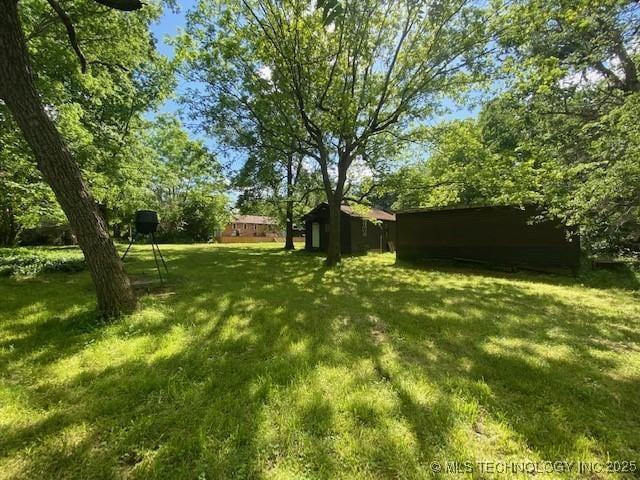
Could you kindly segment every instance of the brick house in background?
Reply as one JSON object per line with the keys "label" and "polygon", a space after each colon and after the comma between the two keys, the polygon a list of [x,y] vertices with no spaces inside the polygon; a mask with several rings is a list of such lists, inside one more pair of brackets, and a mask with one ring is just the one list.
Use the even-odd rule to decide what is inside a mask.
{"label": "brick house in background", "polygon": [[268,237],[273,238],[279,236],[278,225],[277,221],[270,217],[254,215],[239,215],[229,224],[225,228],[222,232],[222,237]]}

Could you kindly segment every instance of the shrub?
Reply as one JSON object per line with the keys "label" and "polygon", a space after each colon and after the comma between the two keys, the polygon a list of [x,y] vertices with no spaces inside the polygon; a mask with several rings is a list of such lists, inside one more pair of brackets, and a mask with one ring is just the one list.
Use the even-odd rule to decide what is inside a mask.
{"label": "shrub", "polygon": [[9,276],[13,275],[26,276],[34,276],[43,273],[66,272],[76,272],[84,270],[86,266],[84,259],[72,256],[63,256],[49,257],[45,254],[31,253],[20,253],[14,250],[7,255],[0,256],[0,276]]}

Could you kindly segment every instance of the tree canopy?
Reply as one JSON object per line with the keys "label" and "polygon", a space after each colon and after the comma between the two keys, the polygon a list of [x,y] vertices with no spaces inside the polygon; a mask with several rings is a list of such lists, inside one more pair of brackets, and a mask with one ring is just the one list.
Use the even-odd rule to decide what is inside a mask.
{"label": "tree canopy", "polygon": [[[86,1],[64,2],[65,12],[73,21],[78,46],[84,53],[87,69],[82,73],[76,54],[69,45],[68,33],[56,14],[47,3],[22,0],[20,12],[37,87],[43,102],[66,141],[99,203],[107,206],[116,220],[131,213],[131,203],[140,203],[141,195],[139,186],[144,184],[144,175],[149,175],[150,168],[142,165],[149,160],[136,133],[145,128],[144,113],[160,106],[171,93],[175,85],[172,67],[168,59],[158,54],[149,27],[161,14],[161,8],[151,7],[128,17]],[[4,214],[0,230],[8,232],[14,224],[12,234],[6,234],[5,243],[12,243],[21,229],[35,226],[45,216],[61,219],[63,215],[53,195],[36,168],[32,152],[9,115],[5,105],[0,105],[0,134],[3,138],[0,159],[3,174],[0,178],[3,192],[8,192],[0,200]]]}
{"label": "tree canopy", "polygon": [[[252,116],[266,90],[271,98],[278,97],[278,108],[272,114],[292,119],[287,131],[297,149],[317,162],[331,215],[328,263],[340,261],[339,236],[339,207],[344,198],[349,169],[356,161],[365,162],[378,158],[375,150],[383,140],[389,142],[413,122],[432,116],[444,96],[458,96],[479,79],[478,75],[492,51],[491,34],[486,28],[492,9],[483,2],[396,2],[392,1],[330,2],[248,0],[243,2],[203,1],[190,16],[187,33],[183,39],[183,55],[203,86],[199,98],[209,99],[214,110],[223,110],[229,101],[247,117]],[[194,115],[203,113],[196,107]]]}

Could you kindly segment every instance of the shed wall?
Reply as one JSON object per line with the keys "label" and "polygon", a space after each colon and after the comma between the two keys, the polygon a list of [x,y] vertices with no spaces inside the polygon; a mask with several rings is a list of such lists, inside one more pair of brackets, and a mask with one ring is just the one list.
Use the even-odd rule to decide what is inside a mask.
{"label": "shed wall", "polygon": [[[358,217],[353,216],[341,211],[341,252],[347,254],[360,254],[372,249],[380,249],[381,239],[383,252],[388,250],[388,240],[395,240],[395,221],[384,221],[378,225]],[[329,215],[328,208],[320,208],[305,218],[305,249],[326,252],[328,247],[328,231]],[[315,250],[312,246],[312,225],[315,221],[320,224],[320,247]],[[367,233],[363,236],[362,224],[367,221]]]}
{"label": "shed wall", "polygon": [[400,213],[396,215],[397,243],[397,255],[399,259],[407,260],[432,259],[460,259],[518,266],[543,267],[557,267],[577,269],[580,257],[579,239],[567,240],[565,228],[559,222],[547,221],[539,223],[527,224],[536,213],[534,208],[521,209],[513,207],[490,207],[465,209]]}
{"label": "shed wall", "polygon": [[367,228],[366,246],[367,250],[380,250],[384,252],[389,250],[389,241],[395,241],[395,222],[391,221],[384,221],[375,223],[369,222]]}
{"label": "shed wall", "polygon": [[[329,214],[328,209],[323,209],[315,213],[314,217],[305,219],[305,249],[325,252],[328,250],[329,230]],[[352,253],[351,228],[351,217],[341,211],[341,236],[340,240],[342,253]],[[317,221],[320,225],[320,247],[315,250],[312,246],[312,224]]]}

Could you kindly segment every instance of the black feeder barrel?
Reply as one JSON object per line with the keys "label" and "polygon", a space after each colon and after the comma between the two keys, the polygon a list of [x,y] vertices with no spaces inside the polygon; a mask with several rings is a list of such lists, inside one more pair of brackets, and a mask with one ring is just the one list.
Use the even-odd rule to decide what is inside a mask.
{"label": "black feeder barrel", "polygon": [[155,238],[155,233],[159,224],[157,212],[148,210],[140,210],[135,212],[135,219],[136,235],[132,235],[128,246],[122,257],[123,262],[126,257],[131,247],[136,240],[137,235],[151,235],[151,245],[154,259],[160,279],[160,284],[163,285],[167,277],[163,277],[159,261],[161,261],[166,274],[168,274],[168,269],[166,263]]}
{"label": "black feeder barrel", "polygon": [[155,211],[147,210],[140,210],[135,213],[135,218],[136,232],[142,234],[152,234],[156,232],[159,223],[157,214]]}

